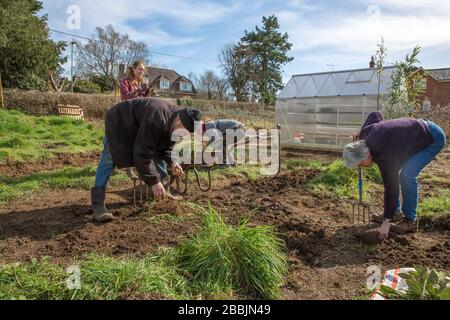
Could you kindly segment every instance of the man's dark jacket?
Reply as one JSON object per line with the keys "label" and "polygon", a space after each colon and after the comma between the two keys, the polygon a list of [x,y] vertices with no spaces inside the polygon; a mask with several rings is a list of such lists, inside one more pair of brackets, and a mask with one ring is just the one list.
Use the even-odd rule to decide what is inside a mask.
{"label": "man's dark jacket", "polygon": [[171,104],[163,100],[152,98],[138,98],[124,101],[114,106],[106,113],[105,122],[105,131],[114,164],[119,168],[136,167],[139,175],[144,182],[149,185],[153,185],[161,181],[160,174],[156,171],[154,160],[163,160],[171,165],[171,151],[175,142],[171,141],[171,125],[181,108]]}

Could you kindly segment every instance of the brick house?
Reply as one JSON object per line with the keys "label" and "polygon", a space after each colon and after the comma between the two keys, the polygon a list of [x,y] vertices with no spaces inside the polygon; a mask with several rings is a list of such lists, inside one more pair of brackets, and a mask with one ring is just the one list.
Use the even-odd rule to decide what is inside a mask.
{"label": "brick house", "polygon": [[164,96],[176,98],[191,97],[197,96],[197,92],[191,80],[186,77],[179,74],[174,70],[151,67],[147,67],[145,77],[148,78],[148,82],[156,91],[160,96]]}
{"label": "brick house", "polygon": [[420,101],[424,101],[427,97],[430,102],[431,107],[440,105],[441,106],[450,106],[450,68],[443,68],[441,69],[434,69],[424,70],[425,74],[425,82],[426,80],[425,92],[419,97]]}

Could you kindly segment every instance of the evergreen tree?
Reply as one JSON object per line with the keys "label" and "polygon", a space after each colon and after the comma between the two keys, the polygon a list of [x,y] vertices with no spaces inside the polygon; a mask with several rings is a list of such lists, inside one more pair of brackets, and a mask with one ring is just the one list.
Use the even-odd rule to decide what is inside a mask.
{"label": "evergreen tree", "polygon": [[49,31],[47,25],[47,16],[38,16],[38,12],[43,8],[41,2],[36,0],[0,0],[0,70],[4,84],[9,87],[17,87],[25,89],[46,89],[50,74],[58,70],[58,66],[65,61],[60,57],[66,45],[62,42],[54,42],[49,37]]}
{"label": "evergreen tree", "polygon": [[253,84],[253,95],[258,99],[262,101],[267,105],[274,104],[276,97],[277,91],[283,88],[281,67],[287,63],[292,61],[293,57],[286,55],[293,45],[288,42],[288,33],[283,34],[279,32],[280,27],[276,16],[273,15],[268,17],[263,17],[263,24],[262,28],[256,26],[256,30],[251,32],[245,32],[245,36],[241,40],[239,45],[246,54],[252,59],[251,77]]}

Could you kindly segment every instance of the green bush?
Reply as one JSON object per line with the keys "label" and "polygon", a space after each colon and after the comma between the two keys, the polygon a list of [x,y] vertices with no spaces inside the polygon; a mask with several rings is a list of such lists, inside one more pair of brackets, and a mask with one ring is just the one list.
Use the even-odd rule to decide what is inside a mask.
{"label": "green bush", "polygon": [[75,83],[73,91],[76,93],[94,94],[98,94],[101,93],[101,87],[98,85],[89,80],[80,80]]}
{"label": "green bush", "polygon": [[45,80],[44,80],[37,76],[33,74],[31,74],[19,79],[17,79],[17,86],[19,89],[28,90],[33,90],[46,91],[48,90],[48,86]]}
{"label": "green bush", "polygon": [[117,82],[114,78],[110,76],[100,75],[95,75],[90,78],[91,82],[99,86],[101,90],[102,93],[107,92],[114,92],[116,88]]}

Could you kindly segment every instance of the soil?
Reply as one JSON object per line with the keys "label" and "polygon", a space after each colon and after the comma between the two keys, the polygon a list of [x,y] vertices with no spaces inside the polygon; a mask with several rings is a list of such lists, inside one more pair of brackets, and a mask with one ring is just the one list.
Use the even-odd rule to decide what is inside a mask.
{"label": "soil", "polygon": [[[88,253],[103,253],[118,257],[132,254],[139,256],[155,251],[162,246],[174,246],[188,236],[200,221],[186,201],[206,205],[210,203],[221,211],[227,223],[236,224],[243,218],[250,218],[251,225],[272,225],[285,241],[289,257],[289,275],[282,291],[282,299],[354,299],[364,296],[367,266],[378,265],[384,271],[394,268],[421,265],[450,271],[450,222],[448,218],[440,221],[422,221],[417,233],[392,237],[382,242],[376,241],[376,232],[368,233],[367,226],[352,224],[352,208],[350,203],[314,193],[307,187],[307,182],[320,173],[314,169],[299,169],[292,172],[283,172],[278,176],[251,181],[243,179],[213,183],[213,189],[206,193],[201,192],[195,185],[191,185],[184,202],[167,201],[142,207],[133,207],[133,193],[131,180],[108,190],[106,204],[115,217],[114,221],[106,224],[94,223],[90,214],[88,190],[68,190],[36,195],[24,201],[17,201],[0,206],[0,260],[4,263],[23,261],[48,255],[56,263],[66,265]],[[445,177],[450,173],[447,151],[425,171]],[[441,190],[435,185],[424,185],[427,196]],[[334,160],[334,155],[312,154],[311,158],[320,158],[329,162]],[[372,205],[374,213],[382,208],[382,193]],[[159,299],[157,294],[138,298]],[[170,215],[176,219],[153,219]],[[124,293],[124,299],[137,298]],[[73,160],[81,162],[90,157]],[[367,239],[361,238],[362,233],[366,233]],[[6,172],[6,168],[1,168],[0,172]]]}

